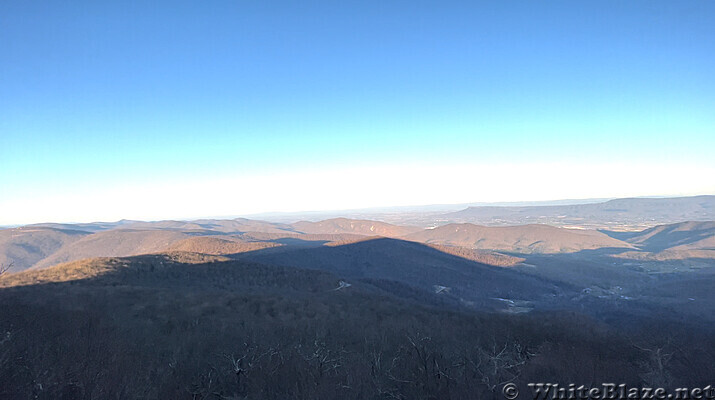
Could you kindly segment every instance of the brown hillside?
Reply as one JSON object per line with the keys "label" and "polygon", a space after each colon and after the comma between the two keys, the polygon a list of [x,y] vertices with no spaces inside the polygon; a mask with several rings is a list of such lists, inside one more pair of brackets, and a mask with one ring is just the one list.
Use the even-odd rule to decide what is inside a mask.
{"label": "brown hillside", "polygon": [[690,221],[681,223],[657,226],[631,236],[625,240],[642,250],[638,252],[628,252],[618,255],[622,258],[655,261],[661,261],[695,259],[715,259],[715,222],[711,221],[699,222]]}
{"label": "brown hillside", "polygon": [[37,263],[33,268],[44,268],[57,264],[81,259],[99,257],[119,257],[160,252],[179,241],[191,237],[187,234],[170,230],[152,230],[142,231],[121,229],[98,232],[83,238],[63,247],[50,256]]}
{"label": "brown hillside", "polygon": [[229,260],[228,258],[188,252],[170,252],[163,254],[154,254],[131,258],[104,257],[84,259],[60,264],[40,270],[31,270],[0,276],[0,287],[10,287],[73,281],[94,278],[124,268],[137,265],[136,261],[151,261],[152,265],[164,265],[171,266],[179,263],[184,264],[199,264]]}
{"label": "brown hillside", "polygon": [[450,224],[433,229],[429,229],[408,235],[404,239],[426,243],[465,247],[475,249],[480,249],[526,253],[550,253],[571,252],[608,247],[625,248],[631,248],[631,245],[596,231],[559,228],[545,225],[531,225],[500,227],[491,227],[469,224]]}
{"label": "brown hillside", "polygon": [[213,255],[235,254],[267,248],[279,246],[277,243],[265,242],[251,242],[241,241],[237,239],[221,238],[210,236],[202,236],[200,237],[193,237],[182,240],[171,245],[166,249],[170,251],[178,251],[198,253]]}
{"label": "brown hillside", "polygon": [[12,265],[10,272],[17,271],[21,271],[31,267],[36,263],[54,253],[64,246],[77,241],[89,234],[83,231],[35,227],[20,227],[20,228],[0,230],[0,265]]}

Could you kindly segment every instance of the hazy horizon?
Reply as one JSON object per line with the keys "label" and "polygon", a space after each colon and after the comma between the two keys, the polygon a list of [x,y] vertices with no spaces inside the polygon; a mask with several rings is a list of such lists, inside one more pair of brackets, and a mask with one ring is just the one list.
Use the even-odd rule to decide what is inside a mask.
{"label": "hazy horizon", "polygon": [[395,213],[402,214],[414,212],[419,213],[443,213],[462,210],[469,207],[526,207],[580,205],[601,203],[618,199],[659,199],[682,198],[706,196],[715,196],[715,193],[702,193],[685,196],[649,195],[644,196],[622,197],[570,199],[558,199],[527,201],[510,201],[416,204],[410,204],[341,209],[310,209],[291,211],[272,211],[242,214],[209,215],[178,216],[163,218],[154,218],[138,219],[134,218],[71,220],[49,220],[4,224],[0,222],[0,228],[10,228],[28,225],[48,223],[71,224],[94,223],[111,223],[123,221],[155,222],[172,220],[181,221],[193,221],[205,219],[224,220],[241,218],[262,220],[274,222],[283,221],[297,222],[306,218],[313,220],[336,218],[355,218],[357,214],[367,213],[374,215]]}
{"label": "hazy horizon", "polygon": [[681,196],[715,193],[715,131],[715,27],[708,18],[715,12],[715,2],[620,1],[531,3],[447,2],[436,6],[415,2],[311,3],[297,5],[283,1],[252,4],[221,1],[209,5],[188,3],[41,3],[5,1],[0,8],[0,160],[0,224],[131,219],[147,220],[314,210],[337,210],[420,204],[532,201],[594,197]]}

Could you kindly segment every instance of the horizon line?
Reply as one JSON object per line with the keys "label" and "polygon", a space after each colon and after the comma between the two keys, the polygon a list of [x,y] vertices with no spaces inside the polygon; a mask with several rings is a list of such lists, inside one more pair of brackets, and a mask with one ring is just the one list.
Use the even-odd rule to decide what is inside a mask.
{"label": "horizon line", "polygon": [[[360,208],[311,210],[297,211],[273,211],[257,213],[217,216],[183,217],[163,219],[140,219],[122,218],[114,221],[106,220],[100,220],[87,222],[73,221],[50,221],[21,224],[0,225],[0,229],[10,229],[27,226],[49,224],[81,224],[118,223],[123,221],[132,222],[151,222],[176,221],[189,222],[203,220],[229,220],[241,218],[252,220],[259,217],[282,217],[307,215],[312,214],[355,213],[363,212],[388,213],[390,209],[394,210],[410,208],[463,207],[467,208],[474,207],[530,207],[599,204],[614,200],[637,199],[674,199],[715,196],[714,192],[692,195],[657,195],[597,198],[541,200],[527,201],[481,202],[453,203],[429,204],[398,205]],[[342,216],[332,216],[327,219],[340,218]],[[433,211],[451,211],[442,209]],[[430,212],[428,211],[411,211],[415,212]]]}

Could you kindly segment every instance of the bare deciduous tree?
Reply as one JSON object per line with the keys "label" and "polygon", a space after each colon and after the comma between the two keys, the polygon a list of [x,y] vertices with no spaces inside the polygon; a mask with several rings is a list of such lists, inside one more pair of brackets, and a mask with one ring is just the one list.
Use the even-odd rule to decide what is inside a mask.
{"label": "bare deciduous tree", "polygon": [[642,377],[649,385],[656,386],[668,386],[671,382],[672,378],[668,368],[669,363],[675,354],[675,350],[668,350],[670,347],[670,337],[665,344],[659,346],[653,345],[649,347],[645,347],[634,344],[632,345],[647,355],[647,361],[642,364],[644,371]]}
{"label": "bare deciduous tree", "polygon": [[14,263],[12,262],[7,265],[4,265],[0,264],[0,275],[2,275],[8,271],[9,271],[10,267],[11,269]]}
{"label": "bare deciduous tree", "polygon": [[531,355],[526,349],[522,347],[519,343],[507,340],[503,345],[498,345],[494,339],[491,346],[485,348],[479,347],[475,357],[469,357],[467,361],[480,378],[481,382],[489,391],[493,392],[505,384],[513,381],[521,374],[521,368],[526,362]]}
{"label": "bare deciduous tree", "polygon": [[342,349],[334,350],[330,349],[323,340],[315,339],[312,346],[308,347],[304,347],[299,345],[296,347],[296,351],[311,367],[309,371],[315,380],[316,385],[320,384],[324,377],[339,370],[343,366],[344,360],[343,361],[344,352]]}
{"label": "bare deciduous tree", "polygon": [[8,364],[9,356],[9,350],[8,348],[10,343],[9,343],[12,337],[12,332],[8,331],[3,333],[0,337],[0,368],[4,367]]}
{"label": "bare deciduous tree", "polygon": [[247,380],[251,373],[259,368],[263,358],[270,358],[274,356],[278,353],[274,348],[270,348],[266,351],[259,351],[259,346],[244,343],[243,349],[233,353],[222,355],[228,361],[232,373],[236,378],[236,383],[239,396],[245,396],[247,389]]}

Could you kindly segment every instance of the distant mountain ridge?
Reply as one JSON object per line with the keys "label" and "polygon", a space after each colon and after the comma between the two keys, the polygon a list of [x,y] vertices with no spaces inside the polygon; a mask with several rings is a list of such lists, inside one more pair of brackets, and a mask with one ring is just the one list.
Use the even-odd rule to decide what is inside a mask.
{"label": "distant mountain ridge", "polygon": [[435,228],[426,230],[405,236],[405,239],[426,243],[447,245],[478,249],[504,251],[523,253],[560,253],[602,248],[632,248],[630,244],[596,231],[568,229],[542,225],[530,225],[499,227],[490,227],[464,223],[466,224],[450,224]]}
{"label": "distant mountain ridge", "polygon": [[563,226],[568,225],[584,226],[617,227],[621,225],[653,225],[687,221],[698,221],[715,220],[715,196],[711,195],[671,198],[628,198],[611,200],[599,203],[549,206],[496,207],[492,206],[469,207],[463,210],[442,215],[445,221],[495,225],[516,225],[532,223],[540,223]]}
{"label": "distant mountain ridge", "polygon": [[[60,263],[95,257],[119,257],[171,251],[183,251],[220,255],[233,255],[278,247],[287,249],[346,245],[380,237],[395,238],[428,244],[448,253],[482,263],[505,266],[519,264],[521,255],[568,253],[608,249],[622,257],[647,260],[715,259],[714,196],[698,196],[685,198],[657,199],[620,199],[597,203],[573,205],[509,207],[472,207],[453,214],[449,218],[437,215],[429,228],[362,219],[335,218],[313,222],[280,223],[239,218],[225,220],[207,219],[188,221],[160,221],[146,222],[129,220],[74,224],[45,223],[0,230],[0,265],[12,265],[11,272],[34,268],[43,268]],[[656,214],[665,219],[688,215],[702,218],[713,216],[711,221],[695,220],[653,227],[654,220],[647,216]],[[469,222],[449,222],[455,219],[485,219],[490,224],[476,224]],[[540,222],[524,224],[507,224],[511,220]],[[636,232],[632,227],[642,225]],[[564,227],[581,227],[569,230]],[[628,226],[631,231],[622,231]]]}
{"label": "distant mountain ridge", "polygon": [[344,218],[336,218],[317,222],[309,222],[303,221],[295,223],[291,225],[297,231],[310,234],[341,234],[348,233],[375,236],[373,235],[388,237],[401,237],[414,232],[421,230],[419,227],[399,226],[377,221],[365,220],[356,220]]}

